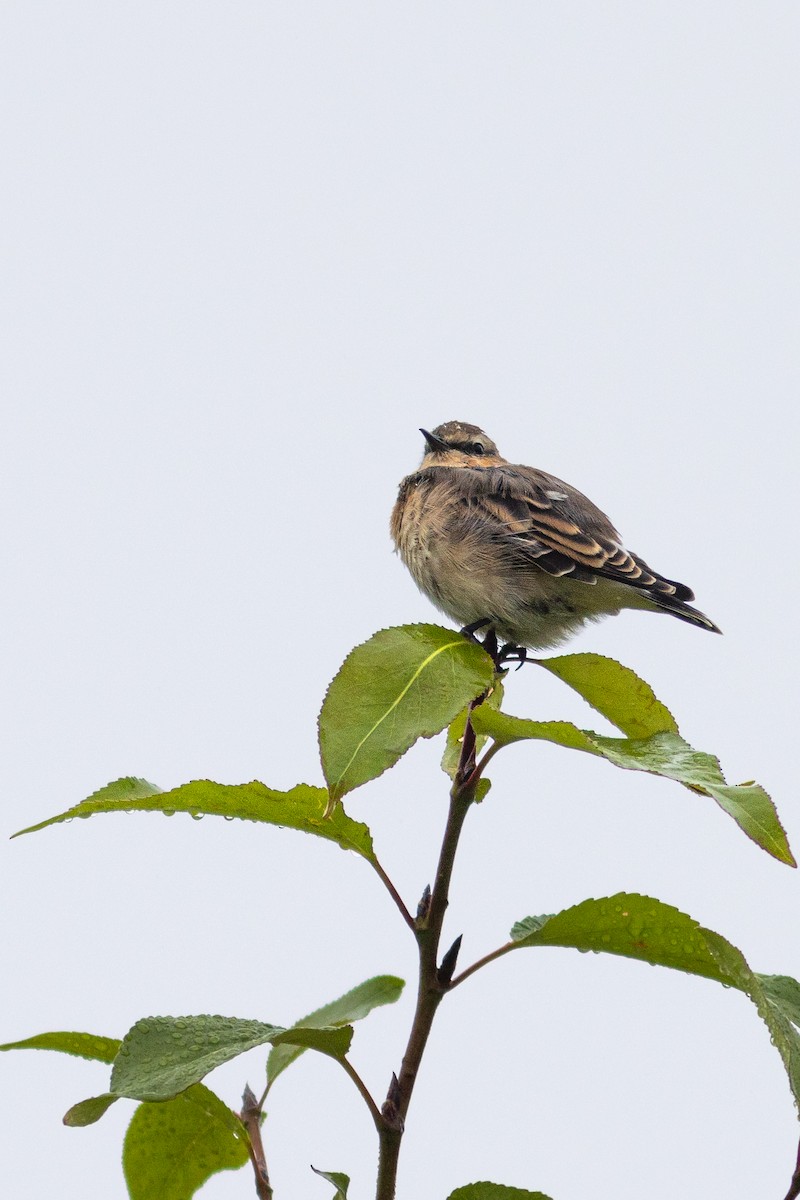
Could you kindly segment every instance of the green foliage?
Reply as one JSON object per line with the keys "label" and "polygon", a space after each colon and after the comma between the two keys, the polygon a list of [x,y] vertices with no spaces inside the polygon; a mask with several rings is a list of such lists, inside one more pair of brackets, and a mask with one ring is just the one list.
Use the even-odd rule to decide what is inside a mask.
{"label": "green foliage", "polygon": [[511,932],[514,948],[541,946],[571,947],[579,950],[620,955],[702,976],[728,987],[738,989],[750,997],[768,1027],[772,1040],[782,1057],[796,1103],[800,1106],[800,1035],[796,1026],[800,1021],[800,985],[788,977],[759,976],[752,972],[740,951],[720,935],[699,925],[695,920],[671,906],[645,896],[620,893],[607,898],[586,900],[553,916],[527,918],[514,926]]}
{"label": "green foliage", "polygon": [[334,1185],[335,1191],[331,1200],[347,1200],[347,1192],[350,1182],[350,1178],[345,1174],[338,1172],[327,1172],[317,1169],[312,1166],[312,1171]]}
{"label": "green foliage", "polygon": [[450,630],[431,625],[413,625],[381,631],[351,652],[332,682],[325,697],[319,721],[320,754],[332,804],[354,788],[384,773],[421,737],[431,737],[446,728],[467,705],[493,683],[494,669],[490,657],[477,645]]}
{"label": "green foliage", "polygon": [[107,1063],[113,1062],[121,1044],[119,1040],[82,1032],[47,1032],[23,1040],[0,1045],[0,1050],[25,1049],[39,1049],[50,1050]]}
{"label": "green foliage", "polygon": [[704,937],[705,931],[690,917],[671,906],[645,896],[621,893],[607,898],[586,900],[557,914],[527,918],[515,924],[510,935],[516,947],[549,946],[571,947],[581,951],[604,952],[638,959],[652,964],[675,968],[733,986],[739,986],[721,966]]}
{"label": "green foliage", "polygon": [[772,856],[789,865],[796,865],[785,834],[772,801],[764,789],[755,784],[727,785],[717,760],[710,755],[696,751],[677,734],[666,731],[635,739],[605,737],[563,721],[544,722],[521,719],[482,706],[474,713],[473,724],[477,732],[492,737],[501,747],[523,740],[545,740],[569,749],[575,749],[601,757],[619,768],[646,772],[679,782],[694,792],[712,797],[753,841]]}
{"label": "green foliage", "polygon": [[373,863],[374,857],[371,836],[366,825],[352,820],[339,808],[333,816],[325,817],[328,796],[325,789],[300,784],[288,791],[276,791],[257,781],[239,785],[225,785],[206,780],[192,782],[166,792],[142,779],[123,778],[106,786],[66,811],[21,831],[16,836],[37,831],[53,824],[103,813],[144,811],[159,812],[168,816],[181,812],[196,818],[209,815],[260,822],[312,834],[334,841],[343,849],[352,850]]}
{"label": "green foliage", "polygon": [[213,1175],[222,1170],[238,1169],[247,1163],[249,1155],[247,1134],[239,1120],[215,1094],[198,1084],[173,1099],[163,1103],[143,1103],[136,1110],[126,1133],[123,1152],[123,1169],[131,1200],[188,1200]]}
{"label": "green foliage", "polygon": [[[458,765],[469,712],[466,707],[448,727],[446,741],[441,763],[442,770],[452,779],[454,779]],[[504,687],[501,679],[497,676],[480,706],[496,710],[501,708],[504,696]],[[476,734],[476,757],[479,757],[489,740],[489,734]]]}
{"label": "green foliage", "polygon": [[534,1192],[523,1189],[486,1182],[477,1182],[457,1189],[450,1194],[447,1200],[551,1200],[541,1192]]}
{"label": "green foliage", "polygon": [[96,1097],[91,1097],[72,1106],[63,1117],[63,1123],[70,1127],[84,1127],[97,1122],[108,1111],[109,1107],[120,1098],[112,1093],[105,1093]]}
{"label": "green foliage", "polygon": [[[795,1100],[800,1104],[800,983],[787,976],[755,974],[737,947],[672,906],[646,896],[625,893],[582,901],[556,914],[529,917],[514,926],[510,940],[454,977],[442,967],[439,941],[459,834],[469,809],[490,787],[484,768],[505,747],[519,741],[544,741],[592,755],[618,768],[656,774],[714,799],[761,848],[783,863],[795,862],[770,797],[757,784],[728,785],[714,756],[697,751],[682,738],[672,714],[634,672],[600,655],[574,654],[537,662],[578,693],[624,735],[610,738],[566,721],[532,721],[502,713],[503,685],[488,654],[473,642],[438,626],[421,625],[381,631],[350,654],[328,690],[319,719],[320,755],[328,789],[303,784],[278,792],[257,781],[235,786],[199,780],[166,792],[141,779],[119,779],[68,810],[22,832],[97,813],[133,811],[219,815],[299,830],[332,841],[369,862],[416,938],[421,952],[418,1004],[404,1060],[405,1084],[395,1078],[382,1107],[371,1097],[349,1058],[354,1022],[400,997],[404,982],[389,974],[370,978],[290,1027],[222,1016],[152,1017],[136,1022],[122,1042],[85,1033],[56,1032],[8,1043],[0,1049],[49,1049],[113,1064],[109,1091],[74,1104],[63,1119],[72,1127],[93,1124],[122,1096],[139,1100],[123,1148],[125,1177],[132,1200],[188,1200],[216,1171],[264,1161],[259,1135],[264,1105],[246,1088],[241,1118],[200,1082],[212,1069],[257,1046],[269,1044],[266,1093],[281,1073],[309,1047],[339,1061],[365,1101],[382,1143],[377,1200],[393,1197],[397,1154],[412,1083],[437,1009],[445,994],[495,959],[516,950],[552,946],[619,955],[691,973],[745,993],[754,1004],[783,1060]],[[433,890],[426,893],[416,922],[378,861],[369,828],[345,815],[340,798],[393,765],[419,739],[446,730],[442,767],[455,782]],[[455,1189],[448,1200],[548,1200],[542,1193],[480,1181]],[[333,1200],[346,1200],[349,1178],[339,1172],[315,1172],[336,1188]],[[476,755],[461,754],[474,734]],[[267,1195],[262,1177],[258,1195]]]}
{"label": "green foliage", "polygon": [[[405,985],[403,980],[393,976],[379,976],[364,982],[337,999],[319,1008],[298,1022],[298,1027],[319,1029],[342,1026],[366,1017],[374,1008],[397,1002]],[[272,1046],[267,1063],[267,1077],[270,1084],[293,1062],[304,1052],[305,1046],[283,1042]]]}
{"label": "green foliage", "polygon": [[651,687],[631,670],[611,658],[591,653],[566,655],[538,661],[538,665],[547,670],[582,696],[591,706],[625,734],[627,738],[638,739],[664,732],[679,733],[678,726],[673,716],[663,703],[657,699]]}
{"label": "green foliage", "polygon": [[353,1032],[349,1025],[321,1029],[296,1027],[290,1030],[256,1021],[218,1016],[194,1016],[181,1018],[155,1017],[139,1020],[126,1035],[112,1069],[110,1092],[120,1096],[153,1101],[167,1099],[196,1083],[218,1066],[257,1046],[267,1043],[286,1042],[305,1048],[311,1047],[334,1058],[343,1058],[349,1049]]}
{"label": "green foliage", "polygon": [[759,980],[770,1003],[780,1010],[788,1021],[800,1028],[800,984],[792,977],[776,975],[758,975]]}

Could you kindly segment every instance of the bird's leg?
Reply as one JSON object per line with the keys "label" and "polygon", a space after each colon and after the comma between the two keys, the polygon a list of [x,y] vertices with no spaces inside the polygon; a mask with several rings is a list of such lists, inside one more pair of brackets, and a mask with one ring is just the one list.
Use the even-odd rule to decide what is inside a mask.
{"label": "bird's leg", "polygon": [[[460,632],[470,640],[482,646],[494,661],[496,669],[500,671],[504,669],[508,663],[516,662],[518,670],[528,659],[527,648],[510,642],[499,647],[496,633],[492,625],[492,618],[485,618],[474,622],[462,628]],[[482,642],[475,636],[478,630],[489,626]]]}
{"label": "bird's leg", "polygon": [[[460,633],[474,643],[481,646],[488,653],[495,663],[498,670],[500,665],[497,660],[498,648],[498,641],[492,625],[492,618],[484,618],[463,626]],[[489,627],[482,641],[476,637],[476,632],[488,626]]]}
{"label": "bird's leg", "polygon": [[460,633],[472,641],[482,645],[474,635],[480,630],[492,624],[492,618],[483,618],[462,627]]}
{"label": "bird's leg", "polygon": [[482,643],[483,648],[494,663],[494,671],[500,671],[500,662],[498,658],[498,636],[493,629],[488,629]]}
{"label": "bird's leg", "polygon": [[[498,672],[503,670],[505,662],[518,660],[520,665],[525,661],[526,653],[525,649],[509,643],[500,648],[495,630],[492,626],[492,618],[484,618],[463,627],[459,632],[474,643],[482,646],[492,659]],[[476,632],[488,626],[482,641],[476,636]]]}

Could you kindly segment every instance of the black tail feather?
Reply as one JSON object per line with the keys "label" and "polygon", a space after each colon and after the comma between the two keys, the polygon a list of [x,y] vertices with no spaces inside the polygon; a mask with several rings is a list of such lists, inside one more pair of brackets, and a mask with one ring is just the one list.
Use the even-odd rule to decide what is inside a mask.
{"label": "black tail feather", "polygon": [[645,594],[650,601],[660,609],[694,626],[720,635],[723,631],[707,616],[684,601],[649,590]]}

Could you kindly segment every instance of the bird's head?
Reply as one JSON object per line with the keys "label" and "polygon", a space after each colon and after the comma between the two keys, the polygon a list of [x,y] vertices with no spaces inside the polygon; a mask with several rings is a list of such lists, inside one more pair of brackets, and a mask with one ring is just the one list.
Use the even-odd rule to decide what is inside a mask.
{"label": "bird's head", "polygon": [[423,466],[483,467],[498,465],[504,461],[499,454],[495,443],[476,425],[456,421],[452,421],[440,425],[431,432],[424,429],[420,430],[427,442],[423,462]]}

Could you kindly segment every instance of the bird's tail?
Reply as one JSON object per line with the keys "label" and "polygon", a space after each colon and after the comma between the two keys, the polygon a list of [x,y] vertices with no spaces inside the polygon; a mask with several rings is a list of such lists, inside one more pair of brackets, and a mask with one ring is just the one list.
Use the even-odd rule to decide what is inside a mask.
{"label": "bird's tail", "polygon": [[722,630],[707,616],[687,603],[674,597],[653,591],[649,591],[645,594],[651,602],[660,609],[690,624],[708,631],[721,634]]}

